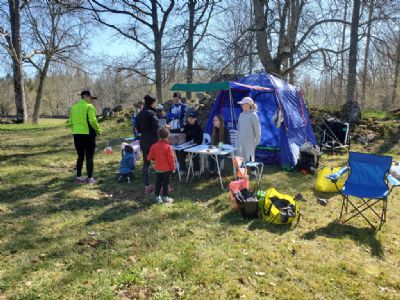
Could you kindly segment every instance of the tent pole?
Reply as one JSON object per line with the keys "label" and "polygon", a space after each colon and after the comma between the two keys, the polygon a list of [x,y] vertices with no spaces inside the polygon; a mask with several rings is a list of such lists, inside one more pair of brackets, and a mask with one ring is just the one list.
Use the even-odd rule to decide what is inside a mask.
{"label": "tent pole", "polygon": [[233,128],[236,128],[234,127],[235,125],[237,130],[237,127],[236,121],[235,117],[234,108],[233,102],[231,89],[229,89],[229,93],[230,105],[231,115]]}

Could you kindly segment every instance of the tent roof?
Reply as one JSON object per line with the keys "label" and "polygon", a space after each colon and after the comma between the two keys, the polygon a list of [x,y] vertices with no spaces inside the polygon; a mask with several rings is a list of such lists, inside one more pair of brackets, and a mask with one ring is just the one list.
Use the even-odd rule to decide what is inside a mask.
{"label": "tent roof", "polygon": [[171,91],[185,91],[198,92],[219,91],[232,89],[249,90],[254,90],[273,91],[273,89],[259,86],[251,86],[236,82],[226,81],[225,82],[221,82],[199,83],[179,83],[175,84],[171,87]]}

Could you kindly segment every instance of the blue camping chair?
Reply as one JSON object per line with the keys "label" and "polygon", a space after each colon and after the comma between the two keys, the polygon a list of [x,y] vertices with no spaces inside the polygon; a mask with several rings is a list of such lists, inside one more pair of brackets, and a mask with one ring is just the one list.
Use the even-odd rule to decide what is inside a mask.
{"label": "blue camping chair", "polygon": [[[345,223],[359,215],[362,216],[375,230],[375,227],[363,212],[369,209],[379,218],[379,230],[386,220],[387,203],[388,197],[395,186],[399,186],[400,182],[388,173],[392,164],[392,157],[353,152],[349,152],[348,166],[333,174],[326,177],[336,184],[338,179],[347,172],[350,172],[349,176],[342,189],[338,189],[342,196],[342,206],[339,220],[341,220],[344,212],[349,216],[341,223]],[[379,214],[373,207],[382,201],[382,210]],[[361,198],[361,204],[354,202],[349,196]],[[353,208],[349,213],[348,210],[349,203]],[[389,189],[389,183],[392,187]]]}

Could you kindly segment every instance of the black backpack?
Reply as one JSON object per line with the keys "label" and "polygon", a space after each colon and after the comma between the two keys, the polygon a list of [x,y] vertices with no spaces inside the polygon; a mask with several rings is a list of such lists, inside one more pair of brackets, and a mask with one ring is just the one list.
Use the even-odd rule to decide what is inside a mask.
{"label": "black backpack", "polygon": [[233,195],[237,204],[240,212],[243,218],[248,218],[253,219],[258,217],[258,200],[256,196],[251,192],[247,189],[243,189]]}

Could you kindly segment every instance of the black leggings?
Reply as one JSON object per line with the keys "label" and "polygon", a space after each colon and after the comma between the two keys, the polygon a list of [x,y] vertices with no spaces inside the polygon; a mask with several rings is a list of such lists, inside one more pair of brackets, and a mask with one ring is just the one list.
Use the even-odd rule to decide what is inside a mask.
{"label": "black leggings", "polygon": [[166,197],[168,196],[168,187],[170,182],[170,178],[171,172],[157,172],[156,175],[156,181],[155,194],[157,197],[160,196],[161,186],[163,190],[163,196]]}
{"label": "black leggings", "polygon": [[93,177],[93,162],[94,154],[96,146],[95,136],[86,135],[82,134],[74,134],[74,142],[76,150],[78,157],[76,164],[77,177],[81,177],[82,172],[83,163],[86,157],[86,165],[88,179]]}

